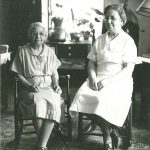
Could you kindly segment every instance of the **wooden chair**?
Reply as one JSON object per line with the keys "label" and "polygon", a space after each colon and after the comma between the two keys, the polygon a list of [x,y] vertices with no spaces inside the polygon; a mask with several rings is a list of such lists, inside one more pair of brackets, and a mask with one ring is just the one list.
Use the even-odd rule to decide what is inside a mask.
{"label": "wooden chair", "polygon": [[[90,119],[89,119],[87,114],[83,113],[79,113],[78,120],[78,137],[79,141],[83,141],[82,140],[83,135],[88,135],[99,136],[103,136],[102,133],[103,132],[98,132],[100,133],[85,131],[85,128],[89,126],[91,124],[92,126],[92,123]],[[132,109],[133,105],[131,105],[128,115],[124,124],[123,127],[122,127],[118,130],[124,129],[125,132],[123,132],[125,133],[121,136],[126,139],[126,142],[125,143],[127,148],[131,146],[132,144]],[[95,31],[93,28],[92,33],[92,46],[95,41]],[[87,126],[84,126],[85,123],[83,122],[85,121],[89,122],[85,124],[87,124]],[[134,100],[133,96],[132,98],[132,102]],[[103,31],[104,32],[107,32],[105,31],[104,30],[103,28]],[[114,144],[113,142],[112,145]],[[103,27],[105,27],[104,25]]]}
{"label": "wooden chair", "polygon": [[[19,87],[21,86],[18,80],[18,78],[15,78],[15,83],[14,100],[14,111],[15,129],[15,146],[17,147],[19,144],[21,139],[21,135],[30,134],[36,134],[35,130],[33,124],[32,120],[27,118],[25,120],[22,116],[22,114],[19,108],[19,104],[20,100],[18,97]],[[62,94],[62,99],[64,100],[65,108],[65,116],[66,120],[67,136],[64,136],[61,132],[59,127],[57,123],[55,126],[56,132],[61,139],[64,140],[71,141],[72,137],[72,131],[71,118],[69,112],[69,108],[71,103],[70,98],[70,75],[63,75],[65,76],[60,76],[60,83],[64,84],[63,85]],[[33,128],[33,130],[27,131],[25,129],[30,126],[32,126]],[[30,128],[31,130],[31,127]]]}
{"label": "wooden chair", "polygon": [[[131,106],[127,117],[125,122],[123,126],[123,127],[116,129],[120,131],[122,130],[122,132],[120,132],[124,134],[120,135],[121,137],[126,139],[125,145],[127,148],[131,146],[132,144],[132,106]],[[90,121],[90,119],[89,119],[87,114],[83,113],[79,113],[78,120],[78,137],[79,141],[82,141],[83,137],[83,135],[88,135],[99,136],[103,136],[102,133],[103,132],[96,133],[98,132],[83,131],[85,130],[84,123],[85,125],[84,121]],[[112,145],[114,144],[113,142]],[[124,133],[123,131],[124,129]]]}

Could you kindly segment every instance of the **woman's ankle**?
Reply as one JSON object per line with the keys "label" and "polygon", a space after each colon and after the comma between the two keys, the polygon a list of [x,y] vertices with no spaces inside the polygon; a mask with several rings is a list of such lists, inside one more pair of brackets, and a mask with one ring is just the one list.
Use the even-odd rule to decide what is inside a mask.
{"label": "woman's ankle", "polygon": [[111,136],[106,136],[108,137],[103,137],[104,144],[111,143],[112,143],[112,141]]}

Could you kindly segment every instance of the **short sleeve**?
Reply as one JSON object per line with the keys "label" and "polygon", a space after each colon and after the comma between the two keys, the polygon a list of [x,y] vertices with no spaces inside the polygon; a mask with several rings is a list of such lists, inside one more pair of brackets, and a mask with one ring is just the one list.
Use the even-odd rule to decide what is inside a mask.
{"label": "short sleeve", "polygon": [[96,43],[94,43],[87,57],[89,60],[96,61]]}
{"label": "short sleeve", "polygon": [[49,59],[50,60],[49,63],[53,66],[51,66],[53,71],[58,69],[61,65],[61,63],[59,59],[57,57],[55,53],[55,51],[53,47],[49,48],[51,49],[51,51]]}
{"label": "short sleeve", "polygon": [[54,58],[55,56],[55,61],[54,65],[55,63],[54,68],[57,69],[61,66],[61,63],[55,54]]}
{"label": "short sleeve", "polygon": [[11,71],[18,73],[18,74],[23,75],[22,64],[21,51],[21,47],[19,47],[14,60],[10,69],[11,69]]}
{"label": "short sleeve", "polygon": [[137,57],[137,48],[135,44],[133,39],[130,39],[129,41],[128,39],[125,45],[125,51],[123,57],[123,63],[134,63]]}

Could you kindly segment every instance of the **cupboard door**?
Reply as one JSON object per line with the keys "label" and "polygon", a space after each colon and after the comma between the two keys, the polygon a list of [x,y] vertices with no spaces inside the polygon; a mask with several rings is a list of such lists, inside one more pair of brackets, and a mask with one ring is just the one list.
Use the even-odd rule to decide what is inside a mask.
{"label": "cupboard door", "polygon": [[62,64],[62,67],[61,65],[60,69],[77,70],[84,70],[86,69],[87,57],[88,52],[90,47],[90,44],[79,44],[73,43],[75,44],[58,44],[57,47],[57,51],[56,49],[57,56],[60,60]]}
{"label": "cupboard door", "polygon": [[57,49],[57,53],[59,58],[84,58],[84,60],[87,56],[89,49],[89,45],[85,44],[58,44]]}

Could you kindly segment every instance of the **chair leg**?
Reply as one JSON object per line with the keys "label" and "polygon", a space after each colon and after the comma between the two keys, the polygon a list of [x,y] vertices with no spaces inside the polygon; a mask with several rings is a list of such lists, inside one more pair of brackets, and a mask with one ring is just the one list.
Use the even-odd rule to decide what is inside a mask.
{"label": "chair leg", "polygon": [[131,147],[132,143],[132,106],[131,106],[128,116],[126,125],[126,129],[127,143],[127,147]]}
{"label": "chair leg", "polygon": [[83,120],[83,114],[81,113],[79,113],[78,122],[78,139],[81,140],[82,140],[82,134]]}
{"label": "chair leg", "polygon": [[71,117],[69,113],[69,111],[67,115],[67,119],[68,133],[68,137],[70,138],[70,142],[72,139],[72,126]]}
{"label": "chair leg", "polygon": [[17,147],[19,144],[19,138],[18,137],[19,133],[18,129],[19,127],[18,126],[18,122],[19,121],[15,120],[15,146]]}
{"label": "chair leg", "polygon": [[129,114],[129,131],[128,136],[129,142],[128,143],[130,148],[132,144],[132,106],[131,106]]}
{"label": "chair leg", "polygon": [[16,116],[15,119],[15,145],[17,148],[20,143],[22,130],[23,128],[23,120],[19,117],[21,116]]}

